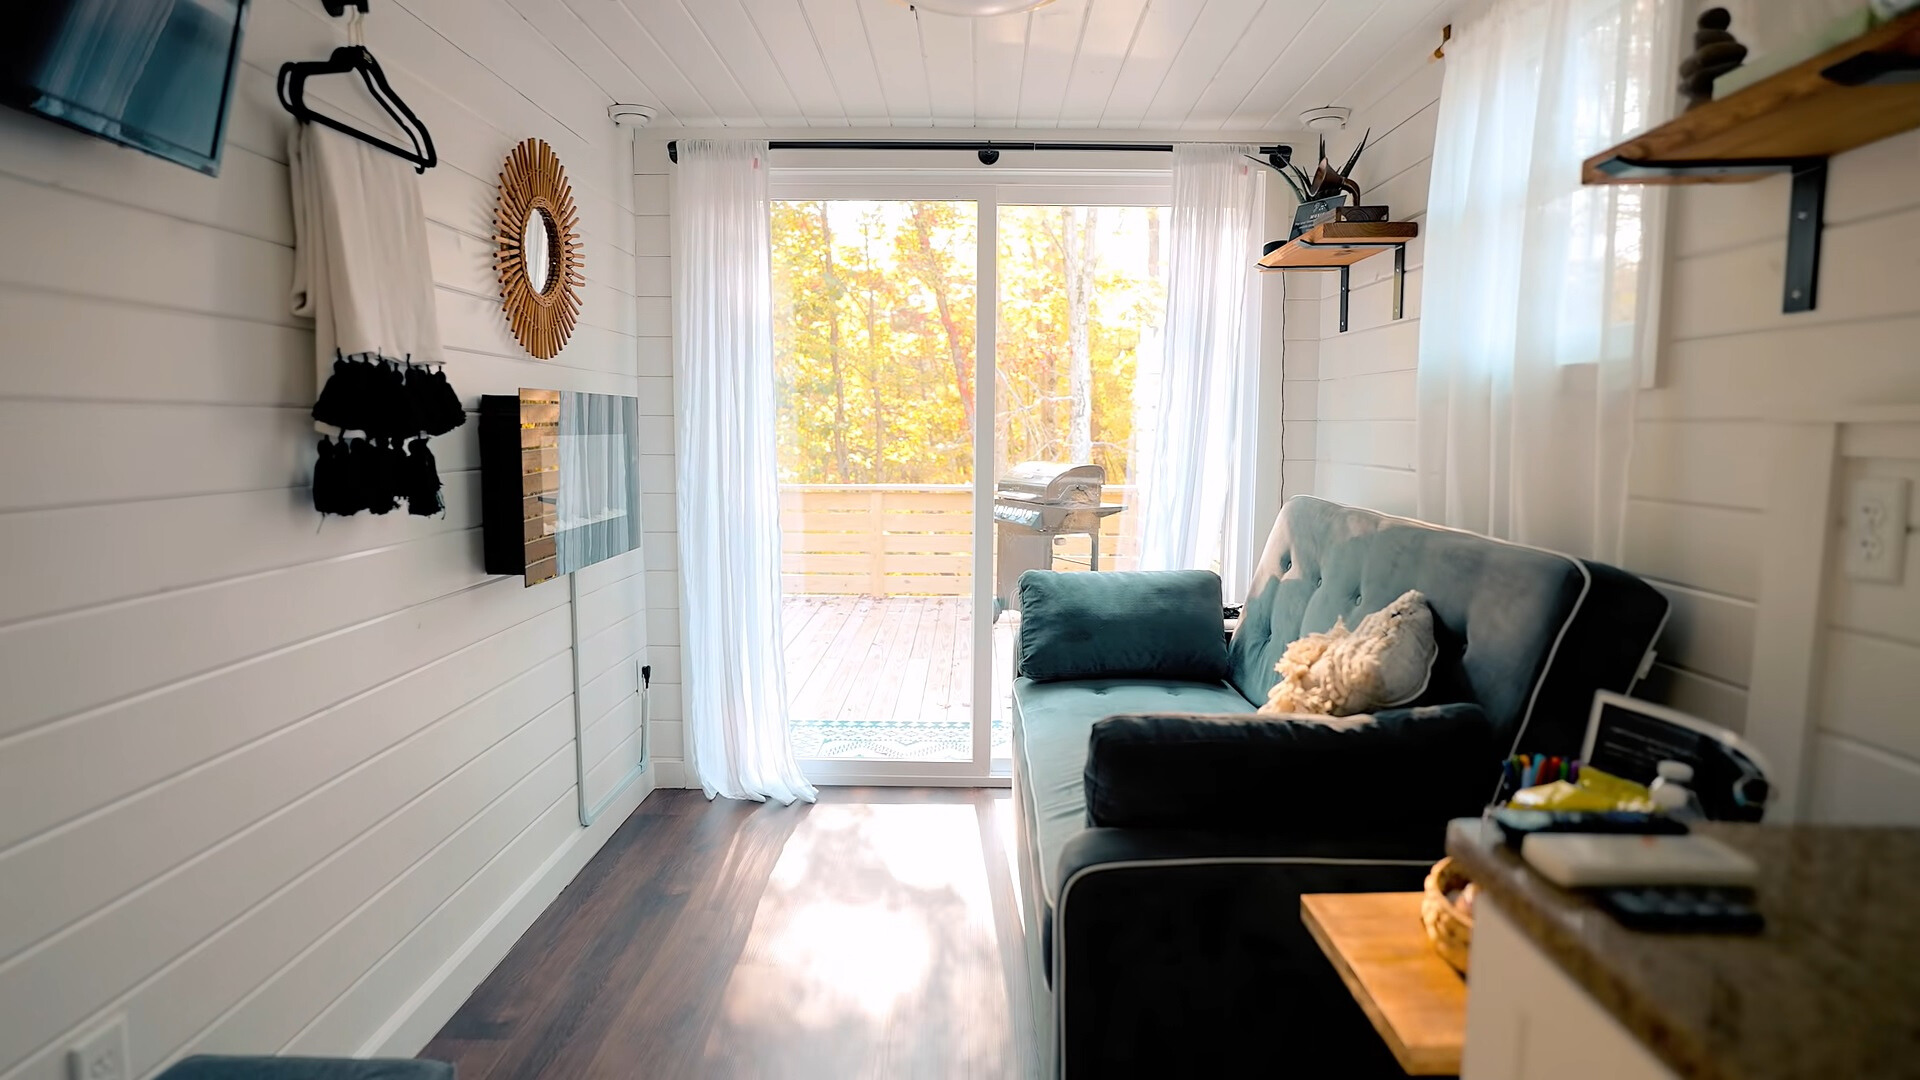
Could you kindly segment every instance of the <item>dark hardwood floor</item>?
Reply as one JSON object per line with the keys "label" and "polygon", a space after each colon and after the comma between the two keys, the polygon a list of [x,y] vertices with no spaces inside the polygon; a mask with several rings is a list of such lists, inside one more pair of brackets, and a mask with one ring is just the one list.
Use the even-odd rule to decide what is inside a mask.
{"label": "dark hardwood floor", "polygon": [[704,799],[698,791],[662,790],[651,795],[541,917],[421,1054],[456,1063],[461,1080],[636,1078],[1014,1078],[1037,1073],[1012,859],[1012,805],[1005,790],[828,788],[817,805],[783,807]]}

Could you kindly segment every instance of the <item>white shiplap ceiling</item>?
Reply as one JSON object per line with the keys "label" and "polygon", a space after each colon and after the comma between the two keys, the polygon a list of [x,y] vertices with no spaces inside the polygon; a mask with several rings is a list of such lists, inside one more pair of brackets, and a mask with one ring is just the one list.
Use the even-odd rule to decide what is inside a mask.
{"label": "white shiplap ceiling", "polygon": [[1057,0],[1029,14],[971,19],[912,10],[903,0],[509,0],[611,99],[655,106],[657,127],[982,127],[1148,129],[1197,132],[1295,130],[1300,110],[1324,104],[1361,104],[1382,55],[1406,56],[1405,43],[1436,36],[1450,0]]}

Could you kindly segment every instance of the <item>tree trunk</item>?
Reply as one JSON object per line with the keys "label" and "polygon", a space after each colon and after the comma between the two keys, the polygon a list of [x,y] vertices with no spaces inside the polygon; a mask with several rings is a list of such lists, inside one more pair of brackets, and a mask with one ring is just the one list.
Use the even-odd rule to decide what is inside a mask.
{"label": "tree trunk", "polygon": [[885,407],[880,384],[883,362],[877,341],[876,300],[873,285],[873,272],[872,235],[870,226],[862,230],[865,243],[866,291],[863,313],[866,335],[866,346],[868,362],[868,384],[873,408],[872,437],[872,463],[868,483],[887,483],[884,469],[885,455],[883,444],[885,425]]}
{"label": "tree trunk", "polygon": [[[1060,343],[1053,333],[1057,328],[1050,326],[1036,358],[1035,387],[1039,430],[1044,433],[1043,440],[1034,443],[1034,456],[1041,460],[1057,460],[1064,452],[1057,406],[1063,399],[1060,384]],[[1047,285],[1066,280],[1069,273],[1070,211],[1063,207],[1047,219],[1047,225],[1042,231],[1048,256],[1058,258],[1056,277],[1055,264],[1040,262],[1041,241],[1037,238],[1031,241],[1035,255],[1032,263],[1037,267],[1044,265]]]}
{"label": "tree trunk", "polygon": [[1158,208],[1147,208],[1146,212],[1148,231],[1148,277],[1156,282],[1161,277],[1161,243],[1162,229],[1161,214]]}
{"label": "tree trunk", "polygon": [[837,472],[837,483],[850,483],[848,450],[845,432],[845,385],[840,353],[840,335],[838,303],[840,291],[836,276],[833,257],[833,237],[826,202],[816,203],[823,240],[823,284],[828,315],[828,352],[834,392],[834,423],[832,437],[832,449]]}
{"label": "tree trunk", "polygon": [[975,400],[971,359],[964,346],[952,312],[951,283],[933,248],[928,206],[924,203],[915,203],[912,216],[923,281],[934,295],[938,314],[947,344],[954,383],[963,405],[966,430],[970,439],[974,424]]}
{"label": "tree trunk", "polygon": [[1069,440],[1071,460],[1077,464],[1092,461],[1092,383],[1090,345],[1090,312],[1094,282],[1095,242],[1098,212],[1096,207],[1070,209],[1065,243],[1069,323],[1069,396],[1071,404]]}

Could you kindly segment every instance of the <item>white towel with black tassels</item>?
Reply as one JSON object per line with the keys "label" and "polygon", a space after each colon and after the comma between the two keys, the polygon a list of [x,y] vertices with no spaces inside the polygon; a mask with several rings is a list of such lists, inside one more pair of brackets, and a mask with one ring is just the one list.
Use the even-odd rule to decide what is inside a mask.
{"label": "white towel with black tassels", "polygon": [[[316,393],[325,386],[339,355],[437,364],[442,357],[424,215],[415,167],[401,158],[318,124],[297,124],[288,140],[296,250],[292,289],[292,312],[315,319]],[[315,423],[321,431],[332,432],[331,426]]]}

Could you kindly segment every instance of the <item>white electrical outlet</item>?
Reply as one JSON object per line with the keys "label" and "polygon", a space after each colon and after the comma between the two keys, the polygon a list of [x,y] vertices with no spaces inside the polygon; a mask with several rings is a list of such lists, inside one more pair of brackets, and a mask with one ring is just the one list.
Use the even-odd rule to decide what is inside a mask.
{"label": "white electrical outlet", "polygon": [[124,1016],[116,1016],[108,1023],[71,1046],[68,1052],[68,1080],[129,1080],[131,1075],[126,1025]]}
{"label": "white electrical outlet", "polygon": [[1846,516],[1844,568],[1847,577],[1854,580],[1897,583],[1901,580],[1908,529],[1909,486],[1907,478],[1870,476],[1855,478],[1849,486]]}

